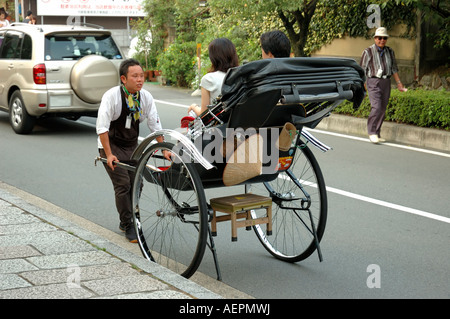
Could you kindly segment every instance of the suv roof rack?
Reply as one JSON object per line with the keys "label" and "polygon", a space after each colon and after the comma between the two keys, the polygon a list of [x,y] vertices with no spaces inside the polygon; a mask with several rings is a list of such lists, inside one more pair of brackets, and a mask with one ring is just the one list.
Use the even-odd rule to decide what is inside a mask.
{"label": "suv roof rack", "polygon": [[28,27],[33,28],[33,27],[37,29],[38,31],[43,32],[43,29],[37,25],[31,24],[20,22],[14,22],[9,25],[11,26],[17,26]]}
{"label": "suv roof rack", "polygon": [[91,27],[103,30],[104,28],[104,27],[99,25],[85,22],[73,22],[72,24],[68,24],[69,26],[71,25],[73,29],[76,26],[82,26]]}

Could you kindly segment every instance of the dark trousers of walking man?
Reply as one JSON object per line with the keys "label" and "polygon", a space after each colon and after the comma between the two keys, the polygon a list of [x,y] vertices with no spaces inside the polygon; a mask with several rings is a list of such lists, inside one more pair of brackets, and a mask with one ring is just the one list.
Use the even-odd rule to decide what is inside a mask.
{"label": "dark trousers of walking man", "polygon": [[382,78],[367,78],[367,88],[371,105],[371,110],[370,114],[368,118],[368,135],[376,135],[380,138],[380,132],[385,116],[386,109],[389,101],[391,89],[391,80],[388,78],[384,79]]}

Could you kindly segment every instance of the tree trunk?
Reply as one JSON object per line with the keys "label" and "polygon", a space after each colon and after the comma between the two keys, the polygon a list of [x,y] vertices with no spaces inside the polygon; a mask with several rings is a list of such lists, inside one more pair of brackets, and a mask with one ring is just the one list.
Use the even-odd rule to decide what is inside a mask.
{"label": "tree trunk", "polygon": [[[306,3],[303,10],[298,9],[295,11],[286,11],[286,13],[281,10],[278,10],[278,15],[282,21],[291,42],[291,46],[294,52],[294,56],[301,57],[307,56],[304,50],[308,37],[309,25],[314,14],[318,0],[313,0]],[[297,25],[299,31],[297,34],[295,31],[294,25]]]}

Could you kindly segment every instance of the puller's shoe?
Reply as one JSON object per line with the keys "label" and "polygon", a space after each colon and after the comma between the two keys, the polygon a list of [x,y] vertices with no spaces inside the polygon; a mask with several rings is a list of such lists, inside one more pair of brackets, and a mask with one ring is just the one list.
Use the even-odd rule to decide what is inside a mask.
{"label": "puller's shoe", "polygon": [[137,243],[137,236],[135,228],[133,224],[131,224],[127,226],[125,230],[125,235],[129,242],[133,243]]}

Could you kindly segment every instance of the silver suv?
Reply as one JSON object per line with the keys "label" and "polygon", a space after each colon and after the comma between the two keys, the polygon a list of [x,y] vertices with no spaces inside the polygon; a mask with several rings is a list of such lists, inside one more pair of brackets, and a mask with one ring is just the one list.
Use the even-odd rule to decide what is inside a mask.
{"label": "silver suv", "polygon": [[103,92],[119,83],[118,68],[124,57],[109,31],[95,28],[80,26],[52,25],[36,25],[13,23],[10,27],[0,28],[0,109],[9,112],[10,123],[15,132],[19,134],[26,134],[32,131],[37,118],[52,116],[64,117],[75,120],[82,116],[97,116],[97,112]]}

